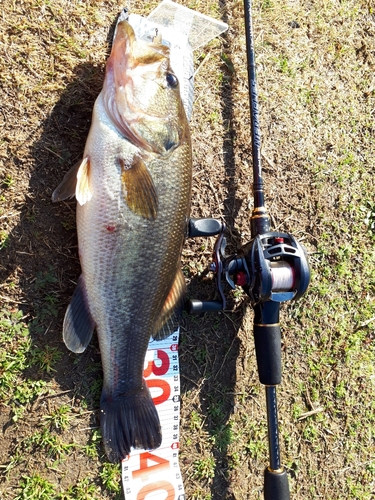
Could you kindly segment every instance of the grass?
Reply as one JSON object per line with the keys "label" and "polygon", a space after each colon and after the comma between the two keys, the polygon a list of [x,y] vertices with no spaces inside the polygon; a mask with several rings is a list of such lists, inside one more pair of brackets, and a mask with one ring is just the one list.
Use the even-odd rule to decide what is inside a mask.
{"label": "grass", "polygon": [[23,315],[22,311],[12,311],[2,310],[0,318],[0,344],[1,348],[0,367],[1,376],[0,389],[1,400],[3,404],[12,408],[16,416],[23,404],[31,402],[45,390],[45,383],[42,381],[21,380],[21,376],[25,368],[29,367],[29,353],[31,342],[28,329],[23,320]]}
{"label": "grass", "polygon": [[[5,478],[9,478],[24,465],[29,456],[44,456],[44,471],[23,476],[19,485],[20,492],[13,499],[34,499],[73,500],[99,498],[95,496],[99,488],[87,479],[81,480],[62,491],[43,476],[48,471],[59,471],[69,455],[73,452],[79,455],[98,459],[98,446],[101,441],[100,431],[93,431],[90,443],[83,445],[72,441],[68,431],[74,423],[75,419],[80,417],[86,406],[85,400],[80,401],[82,410],[77,414],[71,404],[61,403],[52,406],[49,402],[54,400],[54,382],[39,378],[43,373],[49,376],[56,371],[55,366],[62,356],[62,352],[58,348],[47,345],[43,348],[33,347],[26,319],[22,311],[2,309],[0,313],[0,399],[2,407],[10,411],[12,425],[21,429],[27,413],[39,400],[47,402],[46,408],[51,408],[42,413],[33,430],[20,440],[8,460],[0,469]],[[116,494],[120,492],[119,467],[104,461],[99,476],[102,487]],[[56,281],[48,274],[38,278],[38,287],[43,289]],[[25,377],[24,372],[37,370],[40,375],[36,380]]]}
{"label": "grass", "polygon": [[49,423],[52,428],[65,430],[70,424],[72,419],[71,414],[71,408],[67,405],[62,405],[57,408],[48,414],[43,417],[44,420]]}
{"label": "grass", "polygon": [[9,188],[13,185],[15,181],[14,180],[10,174],[8,174],[3,178],[2,183],[3,187],[5,188]]}
{"label": "grass", "polygon": [[9,244],[9,236],[5,231],[1,231],[0,234],[0,251],[6,248]]}
{"label": "grass", "polygon": [[108,490],[115,493],[119,493],[121,488],[121,473],[120,466],[116,464],[111,464],[107,463],[103,464],[103,468],[99,474],[103,484]]}
{"label": "grass", "polygon": [[36,474],[29,477],[25,476],[21,479],[20,483],[21,489],[21,493],[15,497],[15,500],[24,500],[28,499],[37,500],[50,500],[55,492],[55,488],[51,483],[39,476]]}
{"label": "grass", "polygon": [[20,482],[20,488],[21,492],[13,500],[97,500],[97,487],[87,478],[79,481],[76,485],[72,486],[64,493],[57,493],[54,485],[47,480],[41,477],[37,474],[30,476],[23,476]]}
{"label": "grass", "polygon": [[[375,495],[375,259],[374,114],[375,110],[374,9],[370,0],[324,0],[292,2],[254,0],[254,22],[266,201],[274,229],[293,233],[307,248],[312,276],[308,292],[299,302],[282,305],[283,380],[278,392],[282,460],[288,472],[293,499],[368,500]],[[119,468],[105,461],[97,416],[101,387],[100,361],[96,341],[81,357],[68,353],[61,341],[62,318],[79,273],[75,233],[74,204],[51,206],[50,193],[82,152],[94,98],[100,89],[107,48],[107,31],[121,5],[113,0],[105,3],[26,0],[23,4],[4,1],[4,27],[0,41],[1,121],[0,168],[0,422],[4,430],[0,455],[0,495],[2,499],[101,500],[121,498]],[[180,347],[182,378],[181,466],[188,499],[253,500],[261,497],[263,470],[268,463],[264,389],[259,386],[252,335],[252,312],[241,290],[229,295],[234,309],[224,314],[184,319]],[[249,215],[252,207],[250,143],[246,65],[242,2],[181,2],[208,15],[220,16],[230,24],[228,34],[196,53],[196,68],[205,60],[195,78],[195,106],[191,127],[194,149],[192,215],[219,217],[227,223],[230,250],[250,240]],[[211,258],[214,239],[187,240],[182,262],[190,297],[213,298],[214,287],[209,277],[202,276]],[[156,2],[129,2],[130,9],[147,15]]]}
{"label": "grass", "polygon": [[210,456],[209,457],[196,460],[194,463],[194,475],[199,479],[211,479],[214,477],[215,473],[215,461],[214,457]]}

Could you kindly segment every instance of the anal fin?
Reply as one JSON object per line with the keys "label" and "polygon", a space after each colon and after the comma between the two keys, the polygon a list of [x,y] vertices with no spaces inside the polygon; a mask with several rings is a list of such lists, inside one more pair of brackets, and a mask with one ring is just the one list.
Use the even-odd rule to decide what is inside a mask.
{"label": "anal fin", "polygon": [[84,281],[81,274],[71,300],[66,312],[63,325],[63,339],[68,349],[76,353],[80,353],[84,351],[91,340],[95,326],[95,323],[88,308]]}
{"label": "anal fin", "polygon": [[154,340],[161,340],[167,337],[177,329],[182,309],[183,301],[186,289],[186,281],[180,268],[176,274],[174,282],[166,300],[154,329],[154,334],[153,336]]}

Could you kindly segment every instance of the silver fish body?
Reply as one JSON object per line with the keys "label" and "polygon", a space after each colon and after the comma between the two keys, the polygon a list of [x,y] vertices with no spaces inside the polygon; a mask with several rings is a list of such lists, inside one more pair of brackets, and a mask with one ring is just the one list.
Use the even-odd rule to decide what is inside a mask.
{"label": "silver fish body", "polygon": [[179,264],[189,211],[191,191],[191,145],[188,125],[178,89],[178,83],[170,67],[168,50],[165,46],[137,41],[129,24],[123,20],[118,26],[111,55],[108,61],[103,89],[94,106],[92,123],[81,164],[68,174],[53,195],[54,202],[72,194],[73,185],[77,200],[77,230],[82,274],[65,316],[63,334],[66,345],[75,352],[82,352],[90,340],[94,327],[97,331],[103,367],[103,390],[101,400],[101,425],[105,449],[110,460],[119,461],[129,454],[131,447],[153,449],[161,445],[161,434],[158,416],[143,377],[144,359],[150,337],[162,336],[161,330],[183,297],[185,285]]}

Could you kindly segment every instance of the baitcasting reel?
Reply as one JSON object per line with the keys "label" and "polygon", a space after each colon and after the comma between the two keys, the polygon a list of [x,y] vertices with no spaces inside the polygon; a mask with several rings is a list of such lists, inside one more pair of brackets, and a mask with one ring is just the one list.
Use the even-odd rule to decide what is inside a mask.
{"label": "baitcasting reel", "polygon": [[217,289],[220,295],[220,301],[202,301],[194,299],[190,300],[187,307],[190,314],[195,314],[226,309],[226,299],[223,286],[225,282],[233,289],[240,285],[249,296],[253,305],[267,301],[280,302],[297,299],[303,295],[307,288],[310,280],[310,273],[306,255],[303,248],[291,234],[278,232],[267,232],[263,234],[258,234],[253,240],[242,247],[238,255],[227,256],[225,252],[226,244],[226,239],[224,235],[225,225],[216,219],[189,219],[189,237],[219,235],[214,248],[213,261],[210,266],[210,271],[215,272]]}
{"label": "baitcasting reel", "polygon": [[[224,235],[225,225],[214,219],[189,219],[189,237],[219,235],[214,248],[214,258],[209,269],[216,273],[216,282],[221,300],[213,301],[190,300],[187,309],[192,314],[197,313],[222,310],[226,308],[226,300],[223,288],[225,282],[233,289],[240,285],[250,297],[254,313],[253,332],[259,378],[266,390],[268,439],[270,463],[264,472],[264,500],[290,500],[289,486],[287,473],[281,462],[280,453],[276,388],[281,382],[282,373],[281,354],[281,332],[279,320],[280,303],[301,297],[309,285],[310,273],[306,255],[302,247],[293,236],[287,233],[254,230],[252,240],[241,248],[239,255],[225,256],[226,240]],[[267,215],[262,222],[253,216],[251,222],[257,222],[264,227],[269,227]]]}

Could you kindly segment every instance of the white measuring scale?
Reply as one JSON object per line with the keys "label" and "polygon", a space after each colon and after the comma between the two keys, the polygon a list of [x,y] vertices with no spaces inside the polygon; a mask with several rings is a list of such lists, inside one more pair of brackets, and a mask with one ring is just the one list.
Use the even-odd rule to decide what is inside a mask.
{"label": "white measuring scale", "polygon": [[162,442],[160,447],[153,451],[134,449],[127,458],[122,461],[122,475],[123,487],[126,500],[177,500],[181,500],[185,498],[181,474],[178,461],[179,439],[180,392],[180,379],[178,353],[179,330],[178,330],[166,339],[159,341],[151,341],[146,354],[144,376],[159,415],[162,432]]}

